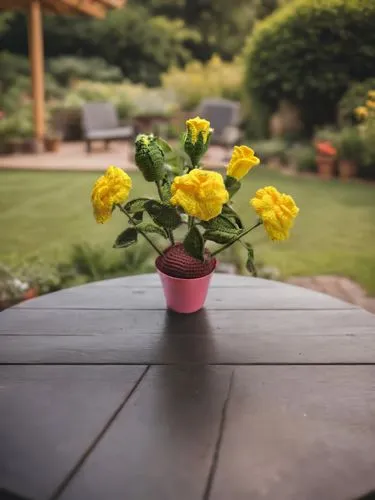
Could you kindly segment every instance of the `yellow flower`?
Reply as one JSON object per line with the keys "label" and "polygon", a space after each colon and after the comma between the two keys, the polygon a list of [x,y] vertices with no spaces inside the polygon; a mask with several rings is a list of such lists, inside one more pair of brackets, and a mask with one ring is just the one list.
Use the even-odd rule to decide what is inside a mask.
{"label": "yellow flower", "polygon": [[357,118],[359,120],[367,118],[368,114],[368,109],[364,106],[360,106],[355,109],[355,114]]}
{"label": "yellow flower", "polygon": [[245,176],[248,172],[252,168],[260,163],[260,160],[254,155],[254,151],[250,148],[244,145],[240,146],[235,146],[232,155],[230,162],[227,168],[227,175],[235,178],[238,180]]}
{"label": "yellow flower", "polygon": [[375,90],[370,90],[368,93],[368,98],[371,100],[375,100]]}
{"label": "yellow flower", "polygon": [[197,169],[193,169],[187,174],[181,176],[177,176],[171,186],[172,197],[170,201],[174,205],[181,206],[186,213],[203,221],[207,221],[217,216],[221,213],[223,205],[229,200],[229,196],[226,190],[222,176],[216,172]]}
{"label": "yellow flower", "polygon": [[195,117],[195,118],[187,120],[186,123],[187,132],[191,135],[191,140],[192,144],[196,144],[200,131],[202,134],[204,144],[207,142],[209,135],[212,130],[210,127],[210,123],[208,120],[202,119],[199,117]]}
{"label": "yellow flower", "polygon": [[293,224],[294,218],[298,215],[299,209],[296,205],[292,197],[288,195],[280,193],[274,186],[267,186],[257,191],[255,197],[249,201],[250,203],[262,220],[265,228],[269,236],[272,240],[284,240],[288,238],[290,230]]}
{"label": "yellow flower", "polygon": [[105,174],[98,178],[92,190],[91,199],[94,211],[95,220],[99,223],[103,223],[110,219],[114,205],[123,203],[128,197],[132,184],[131,177],[121,169],[111,165],[106,171]]}
{"label": "yellow flower", "polygon": [[371,109],[375,109],[375,101],[371,100],[367,100],[366,103],[367,108]]}

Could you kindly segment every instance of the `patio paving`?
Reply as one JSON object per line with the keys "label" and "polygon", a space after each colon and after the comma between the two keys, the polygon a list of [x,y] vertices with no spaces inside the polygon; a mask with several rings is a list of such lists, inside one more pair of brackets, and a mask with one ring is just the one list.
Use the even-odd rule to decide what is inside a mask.
{"label": "patio paving", "polygon": [[[126,170],[136,170],[133,158],[134,153],[132,144],[128,142],[113,141],[106,152],[101,143],[93,144],[93,148],[92,153],[87,154],[84,142],[70,142],[62,144],[59,152],[55,153],[27,154],[17,154],[5,156],[0,156],[0,168],[5,169],[51,170],[95,171],[102,171],[109,165],[114,165],[122,168]],[[228,156],[226,149],[219,146],[211,146],[205,158],[205,166],[208,168],[219,168],[223,167]]]}

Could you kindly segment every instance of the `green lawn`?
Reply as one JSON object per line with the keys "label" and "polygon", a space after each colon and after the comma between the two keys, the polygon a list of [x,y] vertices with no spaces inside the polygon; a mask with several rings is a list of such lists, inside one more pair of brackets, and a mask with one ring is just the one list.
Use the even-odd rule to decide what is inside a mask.
{"label": "green lawn", "polygon": [[[267,240],[262,227],[254,231],[252,238],[258,259],[267,264],[278,267],[284,276],[299,275],[334,274],[350,277],[362,284],[370,294],[375,295],[375,185],[352,182],[347,184],[337,181],[323,182],[318,179],[291,177],[259,167],[248,175],[241,190],[236,197],[236,207],[246,222],[251,223],[256,217],[247,202],[257,188],[272,184],[282,191],[292,194],[301,210],[290,240],[283,243],[273,243]],[[124,218],[117,212],[112,221],[104,225],[97,225],[92,216],[89,198],[92,185],[97,177],[96,173],[41,172],[1,171],[0,176],[0,226],[1,230],[0,261],[7,263],[20,263],[36,255],[50,262],[65,260],[73,244],[85,241],[91,244],[103,244],[109,248],[120,230],[124,227]],[[145,182],[138,173],[133,173],[133,196],[140,196],[154,193],[153,186]]]}

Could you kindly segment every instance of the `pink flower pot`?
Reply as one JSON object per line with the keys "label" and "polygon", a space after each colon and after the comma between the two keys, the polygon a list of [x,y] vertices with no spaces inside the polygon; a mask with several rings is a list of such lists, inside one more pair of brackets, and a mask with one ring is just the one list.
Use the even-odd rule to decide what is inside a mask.
{"label": "pink flower pot", "polygon": [[170,276],[157,269],[159,275],[162,283],[167,306],[170,309],[176,312],[187,314],[193,313],[201,309],[204,305],[207,295],[210,282],[214,271],[207,275],[199,278],[183,279]]}

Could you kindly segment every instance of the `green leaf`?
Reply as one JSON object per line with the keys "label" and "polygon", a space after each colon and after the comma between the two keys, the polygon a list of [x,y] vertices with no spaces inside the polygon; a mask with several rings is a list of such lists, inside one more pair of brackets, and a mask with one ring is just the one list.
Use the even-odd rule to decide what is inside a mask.
{"label": "green leaf", "polygon": [[215,242],[220,244],[224,244],[229,242],[235,238],[235,237],[241,233],[240,229],[234,232],[226,232],[218,230],[207,230],[203,235],[204,239],[207,240]]}
{"label": "green leaf", "polygon": [[202,225],[205,229],[214,231],[217,230],[224,232],[230,232],[235,233],[238,229],[236,225],[228,218],[223,215],[219,215],[219,216],[206,222],[202,222]]}
{"label": "green leaf", "polygon": [[253,259],[254,259],[254,252],[253,247],[250,243],[246,242],[243,242],[244,246],[247,248],[249,256],[250,257]]}
{"label": "green leaf", "polygon": [[138,212],[136,212],[136,213],[132,215],[132,219],[134,220],[136,225],[137,225],[143,221],[143,218],[144,212],[142,211]]}
{"label": "green leaf", "polygon": [[125,210],[131,214],[132,214],[145,210],[145,203],[149,201],[149,198],[136,198],[138,199],[129,200],[124,207]]}
{"label": "green leaf", "polygon": [[132,227],[130,227],[121,233],[117,238],[113,246],[115,248],[125,248],[135,243],[136,243],[138,235],[137,230],[136,228]]}
{"label": "green leaf", "polygon": [[153,233],[158,234],[162,236],[167,239],[168,237],[167,232],[161,227],[152,223],[144,222],[137,225],[136,228],[139,232],[148,233]]}
{"label": "green leaf", "polygon": [[148,200],[145,206],[146,210],[155,223],[159,225],[168,229],[174,229],[178,227],[181,223],[181,218],[176,209],[176,208],[162,203],[156,200]]}
{"label": "green leaf", "polygon": [[244,229],[244,226],[241,220],[241,219],[234,209],[230,206],[228,205],[224,205],[222,210],[222,214],[228,218],[233,219],[235,222],[238,228],[243,229]]}
{"label": "green leaf", "polygon": [[190,255],[195,258],[201,261],[204,261],[204,241],[202,236],[200,232],[196,226],[193,226],[187,234],[183,243],[185,251]]}
{"label": "green leaf", "polygon": [[173,152],[173,150],[169,143],[160,137],[156,137],[156,142],[160,147],[165,154]]}
{"label": "green leaf", "polygon": [[230,196],[230,198],[232,198],[236,192],[240,189],[241,185],[241,184],[236,178],[229,176],[227,176],[225,180],[225,186]]}
{"label": "green leaf", "polygon": [[254,251],[252,245],[249,243],[244,242],[245,247],[246,246],[248,253],[248,258],[246,264],[246,266],[247,270],[255,276],[257,275],[257,273],[254,261]]}

